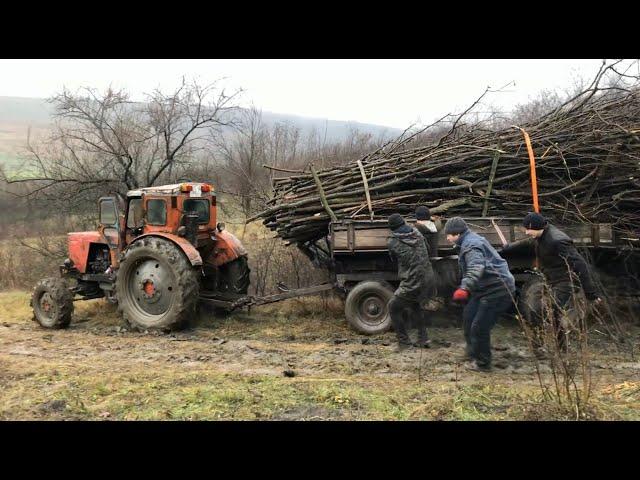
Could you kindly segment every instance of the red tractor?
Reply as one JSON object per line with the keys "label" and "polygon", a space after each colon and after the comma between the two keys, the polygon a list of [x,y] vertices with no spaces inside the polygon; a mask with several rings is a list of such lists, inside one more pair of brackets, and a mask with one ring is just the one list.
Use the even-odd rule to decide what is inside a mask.
{"label": "red tractor", "polygon": [[45,328],[66,328],[71,320],[74,300],[104,297],[117,305],[124,318],[131,326],[141,329],[177,330],[192,318],[202,295],[227,301],[219,301],[220,305],[228,305],[235,299],[246,296],[249,283],[249,270],[246,251],[238,239],[224,229],[224,224],[216,223],[216,198],[211,184],[190,182],[179,184],[144,188],[128,192],[126,199],[119,196],[99,198],[99,226],[97,231],[68,233],[68,257],[60,268],[61,276],[42,279],[35,288],[31,301],[36,321]]}

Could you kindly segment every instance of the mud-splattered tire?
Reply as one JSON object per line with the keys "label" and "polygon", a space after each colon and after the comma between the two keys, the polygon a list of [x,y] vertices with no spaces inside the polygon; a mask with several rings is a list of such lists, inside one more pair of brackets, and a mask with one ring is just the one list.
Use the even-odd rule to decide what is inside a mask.
{"label": "mud-splattered tire", "polygon": [[124,252],[117,275],[116,286],[116,295],[118,302],[118,309],[127,323],[134,328],[158,330],[176,330],[184,327],[191,319],[195,318],[200,286],[199,282],[198,269],[192,266],[184,253],[174,244],[168,240],[156,237],[145,237],[129,246]]}
{"label": "mud-splattered tire", "polygon": [[357,331],[364,334],[371,335],[383,333],[390,329],[391,325],[391,320],[388,308],[388,303],[393,295],[393,288],[387,282],[369,281],[364,281],[357,284],[349,293],[346,299],[345,306],[345,315],[350,325]]}
{"label": "mud-splattered tire", "polygon": [[436,291],[436,295],[442,297],[449,298],[455,290],[460,285],[461,277],[457,260],[449,259],[445,259],[433,263],[433,268],[435,280]]}
{"label": "mud-splattered tire", "polygon": [[520,290],[517,305],[519,313],[527,324],[532,325],[539,325],[542,320],[544,312],[545,284],[543,278],[537,275],[532,275],[523,285]]}
{"label": "mud-splattered tire", "polygon": [[69,326],[74,308],[73,299],[74,295],[70,290],[65,280],[58,277],[50,277],[39,281],[34,289],[31,300],[31,304],[34,314],[34,320],[38,322],[43,328],[52,329],[61,329]]}
{"label": "mud-splattered tire", "polygon": [[219,272],[219,276],[218,291],[221,293],[230,293],[238,295],[246,295],[250,284],[250,270],[246,256],[242,256],[220,267]]}

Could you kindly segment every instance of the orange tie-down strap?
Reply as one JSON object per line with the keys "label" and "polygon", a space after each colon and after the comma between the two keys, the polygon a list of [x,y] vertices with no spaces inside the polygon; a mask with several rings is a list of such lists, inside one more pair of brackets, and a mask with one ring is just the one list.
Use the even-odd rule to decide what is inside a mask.
{"label": "orange tie-down strap", "polygon": [[523,134],[527,148],[530,162],[531,188],[532,188],[533,204],[534,210],[537,214],[540,212],[538,199],[536,170],[535,159],[529,135],[522,127],[516,127],[520,129]]}
{"label": "orange tie-down strap", "polygon": [[[529,135],[524,129],[520,127],[516,127],[522,132],[524,137],[528,152],[530,163],[530,169],[531,185],[533,201],[533,205],[535,213],[540,213],[538,198],[536,168],[534,155]],[[538,258],[536,257],[533,262],[533,266],[536,270],[539,266]]]}

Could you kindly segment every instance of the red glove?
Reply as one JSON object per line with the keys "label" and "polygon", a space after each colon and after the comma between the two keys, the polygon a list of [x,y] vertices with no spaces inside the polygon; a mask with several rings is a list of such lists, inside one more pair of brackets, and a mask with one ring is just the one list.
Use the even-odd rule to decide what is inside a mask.
{"label": "red glove", "polygon": [[456,289],[453,295],[453,301],[458,302],[462,302],[462,303],[466,302],[469,298],[469,291],[466,290],[461,288],[457,288],[459,289]]}

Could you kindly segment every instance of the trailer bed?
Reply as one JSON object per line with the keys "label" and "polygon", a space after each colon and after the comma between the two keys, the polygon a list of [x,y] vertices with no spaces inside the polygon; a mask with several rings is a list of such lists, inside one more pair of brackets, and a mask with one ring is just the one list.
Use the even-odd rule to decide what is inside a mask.
{"label": "trailer bed", "polygon": [[[332,255],[339,255],[366,252],[387,252],[387,241],[390,235],[386,220],[363,221],[359,220],[343,220],[331,224],[329,237]],[[521,226],[522,218],[484,218],[464,218],[472,230],[486,238],[491,244],[497,247],[502,246],[502,242],[496,228],[497,227],[508,242],[512,242],[527,238]],[[593,247],[613,247],[617,244],[614,232],[610,224],[580,224],[574,225],[558,226],[573,239],[576,246]],[[439,250],[450,251],[454,249],[446,240],[442,233],[439,238]]]}

